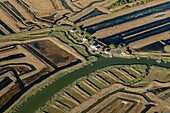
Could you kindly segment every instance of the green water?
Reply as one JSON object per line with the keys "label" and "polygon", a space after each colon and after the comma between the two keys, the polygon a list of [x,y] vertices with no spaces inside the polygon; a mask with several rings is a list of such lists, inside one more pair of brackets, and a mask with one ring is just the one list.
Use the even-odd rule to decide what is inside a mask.
{"label": "green water", "polygon": [[89,65],[82,68],[66,75],[59,79],[49,86],[45,88],[45,89],[38,93],[29,100],[19,109],[17,113],[34,113],[39,107],[43,105],[57,92],[68,85],[72,83],[79,78],[81,78],[83,76],[93,72],[98,69],[101,68],[111,65],[120,65],[143,64],[152,65],[156,65],[164,67],[166,67],[170,68],[170,63],[165,63],[163,62],[159,64],[154,60],[148,59],[138,59],[140,60],[134,59],[130,59],[112,58],[106,58],[100,57],[99,60],[94,63],[92,64],[94,65]]}

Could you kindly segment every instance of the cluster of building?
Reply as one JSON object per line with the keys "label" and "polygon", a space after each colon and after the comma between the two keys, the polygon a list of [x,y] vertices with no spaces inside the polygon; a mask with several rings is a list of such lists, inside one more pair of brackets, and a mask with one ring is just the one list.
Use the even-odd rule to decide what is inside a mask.
{"label": "cluster of building", "polygon": [[79,30],[78,30],[75,28],[74,28],[69,31],[73,33],[76,32],[77,32],[82,39],[83,43],[85,43],[89,45],[89,49],[94,52],[97,53],[106,55],[110,57],[117,56],[124,57],[129,56],[130,53],[126,50],[124,51],[118,48],[112,49],[107,45],[96,39],[96,37],[94,37],[90,36],[90,37],[85,35],[83,31]]}

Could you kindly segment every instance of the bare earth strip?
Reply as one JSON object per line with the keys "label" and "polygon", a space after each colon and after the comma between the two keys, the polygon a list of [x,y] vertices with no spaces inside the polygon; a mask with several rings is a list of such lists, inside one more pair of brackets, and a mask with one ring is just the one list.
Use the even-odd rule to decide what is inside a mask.
{"label": "bare earth strip", "polygon": [[89,26],[90,25],[102,22],[102,21],[106,20],[120,16],[130,13],[134,12],[135,11],[136,11],[150,7],[163,3],[167,2],[165,1],[170,1],[168,0],[154,0],[154,1],[140,6],[127,9],[126,10],[126,11],[123,10],[116,13],[107,15],[108,16],[103,15],[99,16],[98,17],[86,20],[78,24],[79,25]]}
{"label": "bare earth strip", "polygon": [[6,28],[1,25],[0,26],[0,30],[1,30],[6,34],[10,34],[10,33]]}
{"label": "bare earth strip", "polygon": [[75,21],[80,18],[89,13],[92,11],[93,11],[94,8],[92,7],[90,7],[77,14],[69,18],[69,20],[74,21]]}
{"label": "bare earth strip", "polygon": [[169,35],[170,31],[166,31],[168,32],[164,32],[156,35],[151,36],[147,38],[142,39],[131,43],[130,42],[129,47],[137,49],[145,46],[153,43],[158,41],[165,40],[169,39],[170,33]]}
{"label": "bare earth strip", "polygon": [[24,17],[28,20],[34,21],[33,16],[29,13],[27,13],[26,9],[17,2],[17,0],[7,0],[22,14],[23,18]]}
{"label": "bare earth strip", "polygon": [[0,78],[8,77],[13,80],[13,82],[9,84],[9,85],[1,90],[0,91],[0,97],[4,95],[7,91],[9,91],[11,87],[15,85],[15,83],[14,82],[18,82],[17,81],[12,72],[9,72],[5,73],[5,74],[0,76]]}
{"label": "bare earth strip", "polygon": [[62,5],[61,0],[54,0],[61,11],[62,10],[66,8]]}
{"label": "bare earth strip", "polygon": [[[98,3],[97,5],[95,4],[93,6],[87,8],[77,14],[69,18],[69,20],[71,20],[71,21],[76,21],[78,19],[91,12],[91,11],[93,11],[95,8],[97,8],[103,12],[108,13],[108,14],[112,12],[109,12],[109,10],[106,9],[106,8],[102,7],[101,6],[97,6],[100,5],[101,3]],[[103,3],[103,2],[102,2]],[[91,19],[91,18],[90,19]]]}
{"label": "bare earth strip", "polygon": [[[108,104],[118,97],[124,98],[129,100],[133,100],[140,103],[141,102],[143,102],[143,105],[142,105],[144,108],[144,102],[146,105],[147,102],[144,98],[138,95],[131,94],[119,92],[110,96],[106,99],[97,105],[88,112],[91,113],[95,113],[99,111],[101,109]],[[119,104],[122,102],[120,101],[121,102],[117,104]]]}
{"label": "bare earth strip", "polygon": [[9,26],[13,31],[18,32],[21,30],[16,26],[17,21],[16,23],[16,20],[15,20],[11,17],[9,13],[8,13],[3,9],[2,8],[0,5],[0,14],[1,20]]}
{"label": "bare earth strip", "polygon": [[80,9],[78,7],[74,6],[74,4],[69,0],[65,0],[70,7],[75,11],[80,11]]}
{"label": "bare earth strip", "polygon": [[[105,2],[106,1],[103,2],[99,2],[94,4],[90,7],[87,8],[75,15],[69,18],[71,21],[74,21],[83,16],[87,14],[95,8],[97,7],[97,8],[103,12],[107,12],[108,13],[109,12],[110,13],[108,10],[102,7],[99,6]],[[80,21],[80,23],[81,23],[81,22]]]}
{"label": "bare earth strip", "polygon": [[50,15],[56,12],[56,10],[51,1],[49,0],[28,0],[26,1],[22,1],[25,2],[28,6],[29,4],[29,7],[31,11],[36,13],[36,15],[41,16],[39,17],[46,16]]}
{"label": "bare earth strip", "polygon": [[93,34],[95,36],[98,38],[104,38],[110,36],[114,34],[120,33],[127,30],[140,26],[151,23],[152,22],[164,19],[168,17],[169,17],[170,13],[170,11],[168,11],[163,13],[167,14],[162,17],[156,18],[154,18],[154,15],[152,15],[142,18],[132,21],[121,24],[111,27],[100,30]]}

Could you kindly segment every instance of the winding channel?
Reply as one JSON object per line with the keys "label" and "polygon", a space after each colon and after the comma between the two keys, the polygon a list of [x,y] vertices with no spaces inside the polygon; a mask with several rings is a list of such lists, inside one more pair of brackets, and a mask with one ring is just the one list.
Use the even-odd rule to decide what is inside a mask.
{"label": "winding channel", "polygon": [[33,113],[39,108],[43,105],[45,105],[46,102],[51,99],[51,97],[57,93],[60,90],[68,85],[72,83],[83,76],[93,72],[98,69],[108,66],[113,65],[125,65],[140,64],[151,65],[155,65],[163,67],[170,68],[170,62],[167,63],[161,62],[159,65],[155,60],[143,58],[139,59],[134,59],[136,58],[131,59],[113,58],[109,58],[99,57],[98,61],[97,61],[92,65],[88,65],[75,71],[68,74],[62,77],[58,80],[53,83],[44,89],[40,92],[39,92],[25,103],[17,112],[18,113]]}

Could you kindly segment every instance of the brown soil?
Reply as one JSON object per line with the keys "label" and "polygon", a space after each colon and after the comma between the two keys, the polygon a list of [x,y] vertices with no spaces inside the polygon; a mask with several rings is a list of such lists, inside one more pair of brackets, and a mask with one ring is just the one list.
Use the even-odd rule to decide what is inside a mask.
{"label": "brown soil", "polygon": [[15,32],[19,32],[20,30],[17,26],[17,21],[13,18],[11,17],[9,13],[2,8],[2,6],[0,6],[0,13],[1,11],[0,16],[1,18],[0,19],[8,26]]}
{"label": "brown soil", "polygon": [[[145,108],[145,104],[149,103],[141,96],[132,94],[125,93],[119,92],[117,93],[112,95],[107,98],[96,106],[89,111],[89,113],[97,113],[95,112],[101,109],[105,106],[107,105],[118,97],[125,98],[126,99],[133,100],[137,102],[143,102],[143,109]],[[122,101],[124,100],[120,99],[118,99],[120,100],[114,103],[115,106],[121,104],[119,103],[124,103]],[[111,110],[107,110],[108,112]],[[142,109],[138,110],[141,111]]]}
{"label": "brown soil", "polygon": [[4,105],[16,94],[21,90],[19,84],[17,84],[12,87],[11,88],[11,89],[2,96],[0,98],[1,102],[0,100],[0,108]]}
{"label": "brown soil", "polygon": [[4,72],[8,70],[15,70],[20,74],[27,72],[31,70],[31,68],[25,65],[10,65],[6,66],[0,67],[0,72]]}
{"label": "brown soil", "polygon": [[71,62],[75,61],[77,59],[74,56],[68,53],[62,49],[60,48],[55,44],[49,40],[46,40],[42,41],[32,42],[31,45],[36,49],[47,58],[51,60],[51,62],[52,62],[58,66],[59,66],[59,67],[70,63]]}
{"label": "brown soil", "polygon": [[51,70],[52,69],[45,68],[44,67],[41,71],[29,77],[22,80],[23,84],[26,86],[32,83],[37,80],[44,75],[50,72]]}
{"label": "brown soil", "polygon": [[[34,20],[32,15],[26,11],[26,10],[23,6],[19,4],[17,0],[8,0],[21,14],[21,15],[29,21],[36,21]],[[0,0],[3,1],[7,1],[5,0]]]}
{"label": "brown soil", "polygon": [[33,65],[33,66],[37,69],[29,73],[25,74],[19,77],[22,79],[26,78],[33,75],[37,73],[45,67],[51,67],[40,60],[35,56],[27,50],[20,45],[19,46],[18,44],[17,49],[9,50],[11,51],[7,51],[5,52],[4,50],[3,54],[0,54],[2,58],[3,57],[15,54],[22,53],[26,56],[18,59],[15,59],[7,61],[5,61],[1,62],[1,65],[8,65],[12,63],[17,63],[15,64],[20,63],[25,63]]}
{"label": "brown soil", "polygon": [[50,15],[57,11],[58,9],[58,7],[55,7],[51,1],[52,0],[25,0],[27,1],[22,1],[24,2],[29,6],[31,11],[35,13],[39,16],[41,17],[44,16]]}
{"label": "brown soil", "polygon": [[166,45],[164,48],[165,52],[170,53],[170,45]]}

